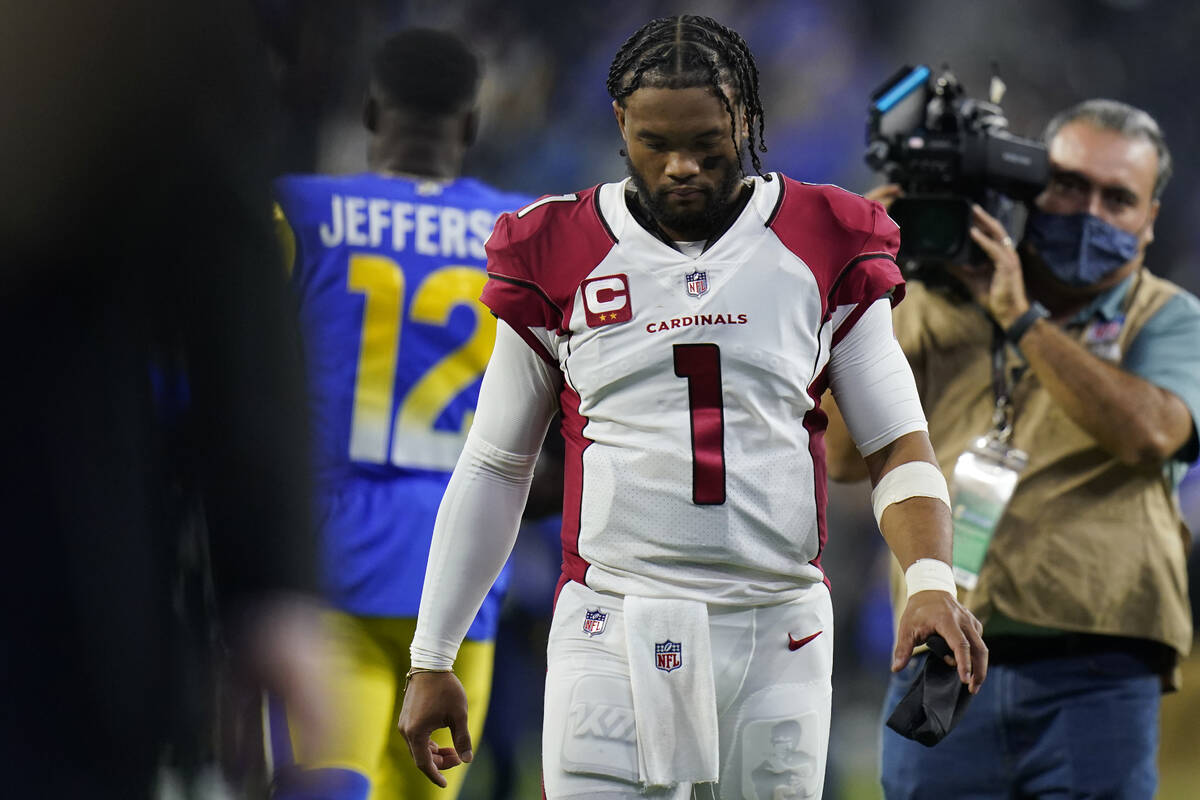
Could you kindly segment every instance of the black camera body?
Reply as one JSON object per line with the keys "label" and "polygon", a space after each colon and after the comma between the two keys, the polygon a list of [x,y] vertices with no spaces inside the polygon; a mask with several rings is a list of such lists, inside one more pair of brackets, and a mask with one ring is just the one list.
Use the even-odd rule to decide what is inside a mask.
{"label": "black camera body", "polygon": [[982,256],[968,235],[972,203],[977,203],[1003,223],[1012,234],[1023,221],[1024,203],[1031,201],[1045,186],[1050,175],[1046,148],[1041,142],[1011,134],[999,104],[969,98],[949,69],[934,78],[928,66],[903,67],[872,94],[869,111],[866,161],[871,167],[884,173],[889,181],[900,185],[905,194],[889,207],[889,214],[901,228],[900,261],[921,267],[976,263]]}

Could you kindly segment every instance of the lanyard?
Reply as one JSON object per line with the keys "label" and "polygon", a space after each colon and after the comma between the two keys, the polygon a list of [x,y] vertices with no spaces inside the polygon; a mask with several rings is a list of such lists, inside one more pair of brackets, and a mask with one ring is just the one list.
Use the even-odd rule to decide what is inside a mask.
{"label": "lanyard", "polygon": [[999,442],[1007,444],[1011,438],[1013,429],[1014,415],[1012,400],[1012,389],[1006,364],[1007,339],[1003,330],[999,325],[993,322],[992,353],[992,384],[995,401],[992,421],[993,429],[990,436]]}
{"label": "lanyard", "polygon": [[[1006,445],[1012,438],[1015,413],[1012,400],[1013,387],[1006,365],[1007,338],[1003,329],[993,321],[992,352],[992,384],[995,401],[990,438]],[[1121,304],[1122,316],[1126,313],[1140,284],[1142,273],[1139,269]]]}

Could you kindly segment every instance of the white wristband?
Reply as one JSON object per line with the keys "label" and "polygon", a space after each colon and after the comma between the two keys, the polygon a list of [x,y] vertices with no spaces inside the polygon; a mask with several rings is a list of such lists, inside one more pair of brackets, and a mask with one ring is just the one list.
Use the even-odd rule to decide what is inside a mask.
{"label": "white wristband", "polygon": [[872,491],[871,497],[874,513],[877,523],[881,524],[882,515],[887,506],[915,497],[927,497],[941,500],[950,508],[950,499],[946,481],[940,470],[931,463],[923,461],[912,461],[901,464],[886,473]]}
{"label": "white wristband", "polygon": [[905,570],[906,598],[910,598],[919,591],[934,590],[940,590],[948,592],[952,595],[956,595],[956,588],[953,571],[950,565],[940,560],[932,558],[922,558],[917,560]]}

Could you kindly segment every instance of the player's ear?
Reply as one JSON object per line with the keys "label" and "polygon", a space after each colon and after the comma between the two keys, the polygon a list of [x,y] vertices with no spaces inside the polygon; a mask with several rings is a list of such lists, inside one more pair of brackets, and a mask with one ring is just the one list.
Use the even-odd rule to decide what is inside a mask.
{"label": "player's ear", "polygon": [[364,100],[362,116],[362,120],[365,128],[373,134],[377,132],[377,128],[379,120],[379,105],[376,98],[368,94]]}
{"label": "player's ear", "polygon": [[476,141],[479,127],[480,116],[476,108],[464,115],[462,122],[462,141],[463,145],[469,147]]}

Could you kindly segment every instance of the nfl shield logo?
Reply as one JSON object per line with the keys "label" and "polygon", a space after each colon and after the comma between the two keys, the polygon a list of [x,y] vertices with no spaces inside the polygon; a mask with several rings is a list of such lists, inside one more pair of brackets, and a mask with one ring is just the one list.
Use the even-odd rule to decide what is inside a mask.
{"label": "nfl shield logo", "polygon": [[708,284],[706,272],[702,271],[697,271],[685,275],[687,294],[691,296],[698,297],[704,294],[708,291]]}
{"label": "nfl shield logo", "polygon": [[583,631],[590,636],[595,636],[603,633],[606,627],[606,622],[608,614],[599,609],[593,610],[585,610],[585,618],[583,622]]}
{"label": "nfl shield logo", "polygon": [[665,672],[669,672],[682,666],[682,647],[681,643],[672,642],[669,639],[662,643],[655,643],[656,668]]}

